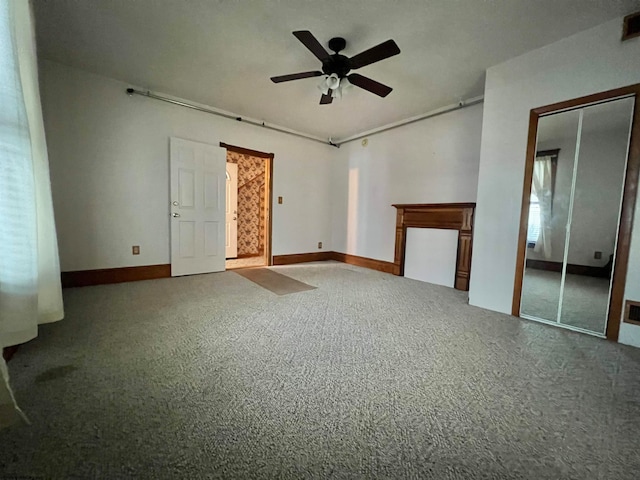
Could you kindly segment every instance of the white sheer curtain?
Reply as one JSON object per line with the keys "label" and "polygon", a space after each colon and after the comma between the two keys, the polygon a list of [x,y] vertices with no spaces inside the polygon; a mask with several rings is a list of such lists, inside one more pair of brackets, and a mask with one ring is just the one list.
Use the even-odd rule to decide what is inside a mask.
{"label": "white sheer curtain", "polygon": [[[47,153],[38,84],[37,60],[34,33],[34,26],[31,4],[26,0],[0,0],[0,245],[0,348],[25,342],[37,336],[38,324],[60,320],[63,316],[59,261],[52,202]],[[7,366],[0,357],[0,428],[17,420],[20,416],[9,387]]]}
{"label": "white sheer curtain", "polygon": [[551,240],[552,231],[551,226],[553,193],[552,160],[552,156],[543,156],[535,158],[532,181],[532,189],[539,201],[540,221],[540,234],[534,248],[535,253],[540,253],[547,259],[551,258],[552,251]]}

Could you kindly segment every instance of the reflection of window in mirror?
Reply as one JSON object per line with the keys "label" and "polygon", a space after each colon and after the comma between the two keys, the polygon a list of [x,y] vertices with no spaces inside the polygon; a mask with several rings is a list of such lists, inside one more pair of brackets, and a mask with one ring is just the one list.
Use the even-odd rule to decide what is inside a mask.
{"label": "reflection of window in mirror", "polygon": [[530,199],[529,215],[529,219],[527,235],[528,248],[534,248],[537,241],[538,241],[540,233],[540,208],[538,199],[536,195],[532,192]]}
{"label": "reflection of window in mirror", "polygon": [[531,189],[527,235],[527,246],[537,250],[541,250],[540,242],[544,242],[544,229],[550,227],[552,216],[556,174],[559,149],[555,149],[536,152]]}

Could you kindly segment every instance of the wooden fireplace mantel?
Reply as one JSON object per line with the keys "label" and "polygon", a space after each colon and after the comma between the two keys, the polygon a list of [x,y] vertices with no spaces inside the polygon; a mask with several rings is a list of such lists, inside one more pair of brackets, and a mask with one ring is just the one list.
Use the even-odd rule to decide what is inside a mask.
{"label": "wooden fireplace mantel", "polygon": [[476,203],[444,203],[442,204],[392,204],[397,210],[395,251],[394,262],[396,275],[404,276],[404,270],[407,228],[430,228],[459,230],[456,267],[454,287],[468,292],[471,264],[473,229],[473,221]]}

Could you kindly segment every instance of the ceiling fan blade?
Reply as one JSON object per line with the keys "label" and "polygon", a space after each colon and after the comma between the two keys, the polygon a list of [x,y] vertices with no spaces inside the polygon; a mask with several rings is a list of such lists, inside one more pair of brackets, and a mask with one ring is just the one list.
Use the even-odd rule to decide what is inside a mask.
{"label": "ceiling fan blade", "polygon": [[357,69],[393,56],[399,54],[400,50],[394,40],[388,40],[361,53],[354,56],[349,59],[349,64],[351,69]]}
{"label": "ceiling fan blade", "polygon": [[310,31],[294,31],[293,34],[304,45],[322,62],[330,58],[330,55],[313,35]]}
{"label": "ceiling fan blade", "polygon": [[304,72],[286,75],[271,77],[271,79],[274,83],[278,83],[307,78],[321,76],[324,74],[320,71],[310,71],[308,72]]}
{"label": "ceiling fan blade", "polygon": [[321,97],[320,102],[321,105],[328,104],[332,103],[333,98],[332,95],[332,90],[329,90],[327,95],[323,94]]}
{"label": "ceiling fan blade", "polygon": [[375,81],[369,78],[356,73],[351,74],[347,77],[350,83],[364,89],[381,97],[386,97],[393,89],[385,85]]}

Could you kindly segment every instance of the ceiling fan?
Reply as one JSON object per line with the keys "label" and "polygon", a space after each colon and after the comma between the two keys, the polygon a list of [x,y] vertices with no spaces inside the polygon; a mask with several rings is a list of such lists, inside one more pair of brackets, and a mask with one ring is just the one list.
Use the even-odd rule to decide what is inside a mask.
{"label": "ceiling fan", "polygon": [[401,53],[400,49],[393,40],[388,40],[361,53],[349,58],[338,53],[346,47],[346,39],[339,37],[332,38],[328,43],[329,49],[335,53],[330,55],[310,31],[294,31],[293,35],[315,55],[322,63],[322,71],[311,71],[273,77],[270,78],[274,83],[278,83],[325,75],[329,77],[327,85],[332,88],[325,89],[320,100],[320,104],[330,104],[335,96],[334,90],[344,84],[344,78],[350,83],[364,89],[381,97],[385,97],[391,92],[392,88],[359,74],[349,72]]}

